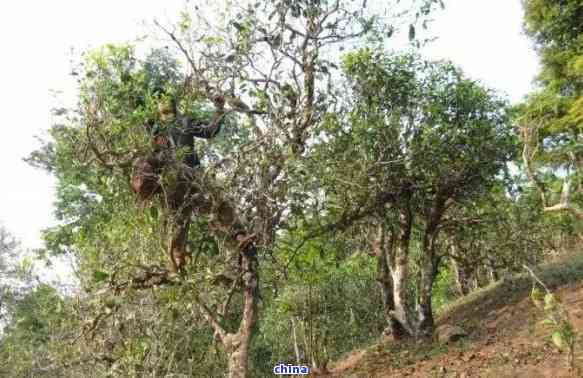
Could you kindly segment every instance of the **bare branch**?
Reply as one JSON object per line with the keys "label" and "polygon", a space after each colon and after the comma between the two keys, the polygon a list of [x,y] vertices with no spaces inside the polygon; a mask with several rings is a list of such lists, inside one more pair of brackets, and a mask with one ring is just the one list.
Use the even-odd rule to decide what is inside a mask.
{"label": "bare branch", "polygon": [[209,323],[214,330],[220,341],[224,343],[227,335],[226,331],[221,325],[217,319],[216,314],[212,312],[200,298],[197,294],[195,297],[195,301],[202,311],[205,318]]}

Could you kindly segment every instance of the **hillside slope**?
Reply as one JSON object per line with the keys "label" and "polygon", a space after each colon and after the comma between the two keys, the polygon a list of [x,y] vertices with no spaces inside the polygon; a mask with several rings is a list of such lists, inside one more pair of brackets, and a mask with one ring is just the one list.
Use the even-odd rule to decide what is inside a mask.
{"label": "hillside slope", "polygon": [[[330,376],[339,377],[528,377],[583,377],[583,345],[580,338],[576,348],[576,363],[579,370],[573,373],[567,367],[565,354],[560,353],[550,342],[549,331],[541,322],[545,316],[532,303],[529,297],[533,282],[528,275],[522,274],[507,279],[473,293],[453,303],[441,312],[437,326],[450,325],[460,326],[468,333],[468,337],[450,345],[396,345],[386,340],[365,350],[355,352],[333,365]],[[583,328],[583,254],[578,254],[562,261],[547,265],[538,270],[537,274],[556,293],[567,309],[572,323],[579,333]]]}

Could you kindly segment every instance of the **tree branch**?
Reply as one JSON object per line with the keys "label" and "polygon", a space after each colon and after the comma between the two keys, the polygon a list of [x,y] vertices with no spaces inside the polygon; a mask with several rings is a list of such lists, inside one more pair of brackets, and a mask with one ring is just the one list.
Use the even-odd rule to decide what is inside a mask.
{"label": "tree branch", "polygon": [[521,132],[524,146],[523,147],[522,158],[527,176],[532,183],[534,184],[540,195],[544,212],[558,212],[562,211],[569,212],[579,219],[583,219],[583,210],[573,205],[570,201],[570,189],[571,183],[569,177],[564,178],[560,202],[555,205],[549,205],[547,196],[546,195],[546,188],[544,184],[537,175],[532,166],[532,161],[537,151],[537,147],[533,145],[536,143],[537,131],[526,125],[521,127]]}
{"label": "tree branch", "polygon": [[195,301],[202,311],[205,318],[209,323],[215,332],[215,335],[218,336],[220,342],[224,344],[227,333],[225,329],[221,325],[217,319],[216,314],[213,313],[200,298],[198,295],[195,295]]}

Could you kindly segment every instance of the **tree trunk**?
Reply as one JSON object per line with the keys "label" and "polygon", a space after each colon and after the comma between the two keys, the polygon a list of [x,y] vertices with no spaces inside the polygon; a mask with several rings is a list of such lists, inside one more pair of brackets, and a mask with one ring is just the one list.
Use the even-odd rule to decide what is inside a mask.
{"label": "tree trunk", "polygon": [[487,261],[486,265],[486,269],[488,274],[489,281],[490,283],[494,283],[500,280],[500,276],[496,268],[495,263],[492,259],[488,258]]}
{"label": "tree trunk", "polygon": [[473,288],[472,281],[475,271],[475,267],[470,266],[467,260],[463,256],[464,253],[454,238],[450,236],[449,245],[451,258],[449,259],[452,267],[457,290],[459,295],[464,296],[469,294]]}
{"label": "tree trunk", "polygon": [[391,312],[391,323],[394,340],[400,340],[413,335],[408,310],[407,292],[409,248],[412,226],[412,214],[409,208],[401,210],[399,217],[399,229],[397,233],[397,244],[395,250],[394,256],[391,256],[390,273],[392,277],[393,292],[392,293],[394,308]]}
{"label": "tree trunk", "polygon": [[387,262],[387,257],[383,248],[378,249],[379,254],[375,251],[377,262],[377,282],[381,290],[381,293],[383,308],[389,327],[391,327],[391,313],[394,309],[392,277],[390,276],[388,263]]}
{"label": "tree trunk", "polygon": [[435,204],[431,209],[426,219],[426,225],[423,238],[421,262],[419,272],[419,290],[417,306],[417,336],[424,338],[431,338],[435,327],[432,308],[432,290],[434,282],[438,272],[439,259],[436,255],[435,250],[435,246],[439,230],[439,224],[447,207],[445,197],[439,196],[435,199]]}
{"label": "tree trunk", "polygon": [[292,333],[294,345],[294,350],[296,357],[296,361],[297,365],[300,365],[301,361],[299,348],[297,339],[297,335],[294,317],[293,316],[291,317]]}
{"label": "tree trunk", "polygon": [[242,250],[242,263],[241,267],[244,271],[243,277],[244,291],[244,308],[240,326],[237,334],[229,334],[224,338],[223,342],[225,349],[229,356],[228,375],[229,378],[244,378],[248,377],[248,368],[249,350],[254,331],[257,315],[257,301],[259,297],[258,288],[258,277],[256,256],[251,256],[246,254]]}
{"label": "tree trunk", "polygon": [[386,332],[392,334],[395,339],[402,339],[407,333],[400,324],[399,322],[394,319],[395,303],[394,305],[392,275],[391,277],[388,259],[393,253],[394,233],[391,232],[388,243],[386,239],[386,229],[379,224],[376,236],[372,244],[373,252],[377,260],[377,281],[381,290],[381,294],[384,311],[388,326]]}
{"label": "tree trunk", "polygon": [[471,292],[472,288],[472,283],[471,278],[473,274],[471,269],[470,269],[462,263],[452,258],[450,259],[452,266],[455,280],[456,284],[456,288],[460,296],[466,296]]}
{"label": "tree trunk", "polygon": [[228,373],[228,378],[248,378],[248,365],[247,367],[248,360],[248,350],[245,350],[245,348],[238,347],[233,353],[229,354]]}
{"label": "tree trunk", "polygon": [[420,268],[419,291],[419,295],[417,309],[417,318],[418,322],[417,327],[417,335],[423,338],[431,338],[433,334],[435,324],[434,323],[432,304],[432,290],[434,281],[437,274],[437,268],[438,262],[433,253],[433,248],[434,241],[429,241],[427,246],[424,245],[424,251]]}

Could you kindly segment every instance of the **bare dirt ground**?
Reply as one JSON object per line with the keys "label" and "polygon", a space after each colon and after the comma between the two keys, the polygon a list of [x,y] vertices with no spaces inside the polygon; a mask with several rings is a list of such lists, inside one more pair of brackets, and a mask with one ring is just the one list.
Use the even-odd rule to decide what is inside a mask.
{"label": "bare dirt ground", "polygon": [[[396,345],[388,339],[365,350],[354,352],[331,366],[329,377],[498,377],[583,377],[583,334],[581,334],[575,351],[577,368],[574,372],[567,368],[566,354],[560,353],[550,341],[548,328],[540,323],[545,315],[533,305],[528,295],[530,285],[524,278],[521,283],[507,282],[457,304],[449,311],[445,311],[437,323],[458,325],[467,330],[469,337],[451,345]],[[556,293],[569,312],[570,320],[579,334],[583,328],[583,281],[574,284],[558,287]]]}

